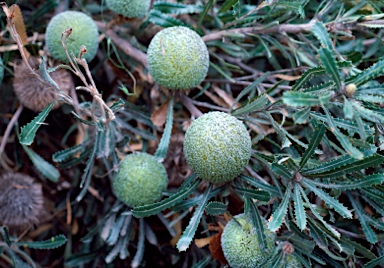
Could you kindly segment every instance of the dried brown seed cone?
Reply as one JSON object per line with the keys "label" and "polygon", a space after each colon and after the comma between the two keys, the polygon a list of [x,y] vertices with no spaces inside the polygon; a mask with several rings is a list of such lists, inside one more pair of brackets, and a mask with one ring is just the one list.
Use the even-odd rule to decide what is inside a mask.
{"label": "dried brown seed cone", "polygon": [[[39,81],[35,75],[31,73],[25,62],[22,61],[15,64],[14,71],[14,79],[13,84],[14,90],[20,102],[26,107],[36,112],[40,112],[52,101],[59,99],[55,89]],[[64,69],[58,69],[57,71],[49,73],[52,78],[65,93],[69,93],[69,92],[73,85],[73,81],[70,72]],[[39,68],[39,58],[31,57],[29,63],[33,69],[38,70]],[[57,108],[64,102],[58,102],[54,105],[53,109]]]}
{"label": "dried brown seed cone", "polygon": [[36,183],[34,179],[25,174],[19,173],[7,173],[0,176],[0,225],[5,225],[11,227],[23,227],[30,226],[39,222],[43,213],[43,198],[42,187],[40,183]]}

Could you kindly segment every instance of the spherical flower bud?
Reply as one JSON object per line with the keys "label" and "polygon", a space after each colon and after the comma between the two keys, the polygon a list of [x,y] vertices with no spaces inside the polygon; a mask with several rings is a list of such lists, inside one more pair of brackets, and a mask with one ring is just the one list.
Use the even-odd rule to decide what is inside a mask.
{"label": "spherical flower bud", "polygon": [[46,44],[49,51],[53,58],[64,62],[68,62],[68,60],[62,45],[61,38],[63,32],[72,27],[72,32],[65,42],[70,56],[73,54],[78,57],[81,48],[84,44],[87,52],[83,56],[84,60],[90,61],[95,57],[98,47],[98,29],[93,19],[84,13],[77,11],[65,11],[54,16],[49,23],[46,30]]}
{"label": "spherical flower bud", "polygon": [[173,90],[183,89],[190,89],[197,86],[203,81],[207,74],[209,65],[209,56],[207,48],[201,37],[194,31],[186,27],[180,26],[176,26],[164,29],[156,34],[149,45],[147,53],[148,59],[149,71],[156,82],[163,87]]}
{"label": "spherical flower bud", "polygon": [[149,204],[157,201],[161,198],[162,192],[166,190],[168,181],[166,170],[162,164],[156,161],[154,157],[146,153],[134,153],[126,156],[120,166],[118,171],[114,177],[112,184],[113,192],[118,199],[130,207],[134,207]]}
{"label": "spherical flower bud", "polygon": [[123,15],[124,17],[133,18],[140,18],[146,15],[147,12],[149,8],[150,2],[150,0],[106,0],[106,5],[107,3],[108,8],[117,14]]}
{"label": "spherical flower bud", "polygon": [[232,268],[253,268],[267,262],[273,250],[275,243],[275,234],[267,229],[266,223],[264,227],[264,232],[267,242],[267,248],[262,250],[260,248],[260,243],[257,236],[255,228],[249,216],[245,214],[241,214],[236,216],[228,222],[224,229],[221,239],[221,245],[225,257]]}
{"label": "spherical flower bud", "polygon": [[25,174],[19,173],[7,173],[0,176],[0,225],[4,225],[12,227],[20,227],[29,226],[38,223],[42,214],[43,208],[43,196],[41,184],[35,182],[34,179]]}
{"label": "spherical flower bud", "polygon": [[244,125],[240,120],[228,114],[221,112],[210,112],[195,120],[188,129],[185,135],[184,146],[184,153],[187,161],[192,170],[196,173],[198,177],[211,182],[218,183],[226,182],[232,180],[241,173],[251,157],[251,138]]}

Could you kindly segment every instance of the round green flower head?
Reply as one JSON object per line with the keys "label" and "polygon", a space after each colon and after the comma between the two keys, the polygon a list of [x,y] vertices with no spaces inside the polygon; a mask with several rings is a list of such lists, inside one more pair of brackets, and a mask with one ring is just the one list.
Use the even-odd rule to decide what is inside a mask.
{"label": "round green flower head", "polygon": [[130,18],[140,18],[146,15],[147,12],[149,8],[150,2],[150,0],[107,0],[106,3],[109,9],[116,13],[124,16]]}
{"label": "round green flower head", "polygon": [[268,230],[265,223],[264,231],[267,241],[267,249],[261,250],[260,248],[260,244],[257,237],[256,230],[252,223],[250,218],[245,214],[239,214],[227,223],[223,231],[221,238],[221,244],[224,255],[231,268],[254,268],[268,260],[275,246],[275,233]]}
{"label": "round green flower head", "polygon": [[184,153],[187,161],[191,168],[200,178],[216,183],[226,182],[232,180],[241,173],[251,157],[251,140],[250,136],[242,122],[236,118],[228,114],[221,112],[209,112],[194,121],[188,129],[185,136],[184,145]]}
{"label": "round green flower head", "polygon": [[97,26],[92,18],[82,12],[74,11],[65,11],[54,16],[49,23],[46,30],[46,44],[49,51],[53,58],[64,62],[68,62],[65,52],[62,46],[61,39],[62,33],[69,28],[72,28],[72,32],[65,43],[70,56],[73,54],[77,57],[83,44],[86,47],[87,51],[84,55],[84,59],[91,61],[96,55],[98,47],[98,39],[99,35]]}
{"label": "round green flower head", "polygon": [[156,161],[154,157],[146,153],[134,153],[126,156],[120,166],[118,171],[115,176],[112,183],[113,192],[118,199],[130,207],[134,207],[152,203],[157,201],[161,198],[162,192],[166,190],[168,181],[166,170],[162,164]]}
{"label": "round green flower head", "polygon": [[148,59],[149,71],[156,82],[162,86],[174,90],[183,90],[190,89],[197,86],[203,81],[207,74],[209,65],[209,56],[207,48],[201,37],[194,31],[186,27],[180,26],[176,26],[164,29],[156,34],[149,45],[147,53]]}

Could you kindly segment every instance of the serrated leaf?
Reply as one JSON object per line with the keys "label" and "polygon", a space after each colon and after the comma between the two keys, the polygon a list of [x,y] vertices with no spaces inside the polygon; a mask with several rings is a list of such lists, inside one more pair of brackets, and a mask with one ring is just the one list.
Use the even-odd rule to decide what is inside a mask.
{"label": "serrated leaf", "polygon": [[353,107],[355,108],[359,115],[369,121],[374,122],[372,123],[377,123],[378,120],[380,123],[384,123],[384,116],[375,111],[366,108],[355,102],[352,102]]}
{"label": "serrated leaf", "polygon": [[328,194],[322,190],[311,184],[309,180],[304,180],[303,179],[302,184],[308,188],[331,208],[332,208],[342,216],[342,217],[347,218],[352,218],[352,214],[350,210],[342,204],[336,199]]}
{"label": "serrated leaf", "polygon": [[370,261],[363,266],[363,268],[372,268],[377,267],[384,264],[384,255],[383,255],[379,257]]}
{"label": "serrated leaf", "polygon": [[32,121],[25,126],[21,128],[20,141],[20,143],[24,145],[31,145],[35,137],[37,131],[39,127],[43,124],[45,120],[52,108],[56,103],[58,101],[53,101],[39,113],[39,115],[35,117]]}
{"label": "serrated leaf", "polygon": [[249,103],[243,107],[241,107],[235,110],[231,113],[233,116],[237,116],[241,115],[248,114],[257,110],[265,107],[269,102],[269,101],[265,94],[262,95],[253,101]]}
{"label": "serrated leaf", "polygon": [[320,75],[324,75],[326,72],[325,68],[322,66],[318,66],[320,67],[316,67],[309,69],[303,73],[301,77],[296,82],[292,87],[292,91],[297,91],[301,89],[308,81],[310,81],[313,76]]}
{"label": "serrated leaf", "polygon": [[201,202],[196,209],[187,227],[186,228],[178,241],[176,246],[179,251],[186,251],[192,241],[204,211],[207,203],[210,198],[210,193],[213,187],[213,184],[210,184],[207,189],[203,195],[203,198]]}
{"label": "serrated leaf", "polygon": [[293,118],[296,124],[303,124],[308,122],[309,117],[311,109],[311,107],[306,107],[306,108],[299,110],[298,110],[293,114]]}
{"label": "serrated leaf", "polygon": [[383,75],[384,74],[383,69],[384,71],[384,58],[381,58],[380,60],[367,69],[364,70],[360,73],[345,80],[345,84],[348,84],[353,83],[358,87],[363,84],[376,78]]}
{"label": "serrated leaf", "polygon": [[136,268],[140,266],[142,260],[144,255],[145,241],[145,230],[144,232],[145,223],[143,219],[139,219],[139,236],[137,244],[137,250],[133,259],[132,258],[131,266],[132,268]]}
{"label": "serrated leaf", "polygon": [[39,171],[45,177],[54,182],[58,182],[58,181],[60,177],[60,173],[58,169],[57,169],[52,165],[31,149],[28,146],[22,145],[23,148],[34,165]]}
{"label": "serrated leaf", "polygon": [[[384,163],[384,157],[378,154],[374,154],[374,155],[361,159],[363,160],[356,161],[329,171],[324,172],[320,173],[313,173],[313,170],[304,172],[302,173],[309,177],[326,178],[334,178],[343,176],[346,174],[350,174],[348,173],[359,171],[370,167],[374,167],[378,166],[383,163]],[[337,161],[331,161],[331,165],[333,163]],[[349,160],[346,157],[345,160]]]}
{"label": "serrated leaf", "polygon": [[317,147],[320,143],[326,131],[324,124],[318,124],[316,128],[315,128],[311,139],[307,149],[305,151],[302,157],[300,162],[299,169],[303,169],[301,168],[306,164],[310,157],[314,154]]}
{"label": "serrated leaf", "polygon": [[284,7],[287,10],[292,11],[299,15],[302,18],[306,17],[305,16],[303,4],[301,1],[290,0],[292,1],[278,1],[276,4],[276,5]]}
{"label": "serrated leaf", "polygon": [[285,166],[280,164],[274,163],[271,166],[273,172],[285,179],[290,180],[292,177],[293,176],[290,170]]}
{"label": "serrated leaf", "polygon": [[364,218],[363,209],[361,206],[359,206],[350,192],[347,192],[347,195],[353,207],[357,217],[360,223],[364,233],[367,239],[367,241],[371,243],[371,244],[375,244],[378,240],[377,236],[371,227],[368,223]]}
{"label": "serrated leaf", "polygon": [[194,192],[197,186],[200,182],[200,180],[195,180],[190,187],[186,188],[159,202],[142,206],[135,207],[132,211],[133,215],[136,217],[145,217],[157,214],[158,213],[176,204],[180,201],[187,197]]}
{"label": "serrated leaf", "polygon": [[297,226],[299,227],[302,232],[306,227],[306,216],[302,199],[300,194],[299,185],[296,183],[295,182],[293,200],[294,201],[295,217]]}
{"label": "serrated leaf", "polygon": [[363,177],[354,181],[350,180],[336,181],[332,180],[331,182],[326,181],[328,182],[323,183],[315,181],[311,181],[312,184],[320,187],[325,188],[343,190],[353,190],[365,188],[370,187],[376,185],[380,185],[384,183],[384,174],[371,174],[373,175],[365,176]]}
{"label": "serrated leaf", "polygon": [[251,185],[257,188],[259,188],[273,195],[274,196],[280,196],[280,194],[277,188],[276,187],[259,181],[254,178],[249,177],[245,175],[241,174],[240,177],[243,180],[247,182]]}
{"label": "serrated leaf", "polygon": [[326,49],[332,50],[332,41],[330,38],[327,30],[322,22],[317,21],[313,26],[312,29],[312,31],[321,44],[323,48],[328,48]]}
{"label": "serrated leaf", "polygon": [[[303,188],[299,184],[299,188],[302,197],[307,204],[314,216],[322,223],[324,227],[328,230],[335,236],[338,238],[340,238],[340,233],[328,224],[323,218],[313,207],[305,193]],[[311,219],[307,222],[310,224],[311,223]]]}
{"label": "serrated leaf", "polygon": [[227,210],[227,205],[221,202],[215,201],[213,201],[208,203],[205,209],[207,214],[210,215],[219,215],[224,214]]}
{"label": "serrated leaf", "polygon": [[305,92],[300,92],[288,91],[283,93],[283,102],[287,105],[293,107],[299,107],[316,106],[327,103],[330,99],[331,95],[329,91],[316,95],[311,93]]}
{"label": "serrated leaf", "polygon": [[350,101],[344,97],[344,105],[343,109],[344,117],[351,120],[352,118],[353,120],[354,112],[352,105]]}
{"label": "serrated leaf", "polygon": [[281,227],[282,223],[287,212],[288,205],[290,200],[291,193],[291,189],[290,188],[291,184],[289,184],[285,191],[284,196],[280,204],[273,214],[269,220],[268,227],[268,229],[274,232]]}
{"label": "serrated leaf", "polygon": [[173,17],[167,15],[157,10],[153,9],[149,12],[148,19],[149,21],[154,24],[165,28],[169,27],[178,26],[184,26],[188,27],[187,25],[180,20],[177,19]]}
{"label": "serrated leaf", "polygon": [[83,253],[70,255],[65,261],[65,265],[69,267],[80,267],[80,266],[89,262],[100,256],[100,253],[98,252],[93,252],[89,253]]}
{"label": "serrated leaf", "polygon": [[57,162],[61,162],[73,157],[78,154],[85,149],[84,144],[79,144],[72,147],[54,153],[52,157],[53,161]]}
{"label": "serrated leaf", "polygon": [[239,0],[226,0],[221,7],[218,12],[218,14],[223,13],[229,10],[235,5],[237,4]]}
{"label": "serrated leaf", "polygon": [[265,223],[264,225],[263,220],[257,208],[254,203],[250,198],[249,200],[249,206],[250,210],[249,212],[252,223],[255,228],[257,236],[260,246],[260,250],[267,249],[268,247],[267,240],[264,233],[264,229]]}
{"label": "serrated leaf", "polygon": [[163,162],[168,150],[169,145],[170,141],[173,123],[173,114],[174,98],[172,94],[168,107],[168,111],[165,128],[161,139],[158,147],[156,151],[154,156],[155,158],[158,162]]}
{"label": "serrated leaf", "polygon": [[270,196],[269,192],[264,191],[256,190],[241,188],[233,187],[236,192],[241,195],[246,196],[244,197],[255,199],[261,201],[267,202],[270,200],[271,196]]}
{"label": "serrated leaf", "polygon": [[178,14],[176,15],[185,14],[189,14],[200,13],[203,11],[204,7],[202,6],[189,4],[175,3],[168,2],[162,1],[158,1],[160,2],[155,2],[153,5],[153,9],[157,10],[163,13],[170,14]]}
{"label": "serrated leaf", "polygon": [[20,246],[37,249],[54,249],[59,247],[65,244],[67,241],[66,237],[63,235],[59,235],[54,237],[53,237],[50,239],[43,241],[23,242],[17,242],[16,244]]}
{"label": "serrated leaf", "polygon": [[340,74],[337,67],[335,58],[331,50],[327,48],[320,48],[318,52],[322,63],[325,67],[328,74],[336,84],[337,88],[337,90],[339,90],[341,86],[341,79]]}
{"label": "serrated leaf", "polygon": [[384,97],[375,95],[365,94],[359,94],[353,97],[355,98],[355,99],[368,102],[377,103],[384,103]]}

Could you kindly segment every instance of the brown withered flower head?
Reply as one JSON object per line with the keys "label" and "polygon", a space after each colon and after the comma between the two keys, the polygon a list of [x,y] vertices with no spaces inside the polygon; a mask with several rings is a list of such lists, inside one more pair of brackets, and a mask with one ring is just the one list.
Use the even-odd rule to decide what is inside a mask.
{"label": "brown withered flower head", "polygon": [[[13,84],[14,90],[20,102],[26,107],[36,112],[40,112],[52,101],[59,99],[55,89],[47,83],[42,83],[29,69],[25,62],[19,60],[14,67],[14,79]],[[67,70],[63,69],[59,69],[50,73],[51,78],[56,82],[61,90],[68,94],[73,84],[71,73]],[[38,70],[40,61],[39,57],[30,57],[28,61],[30,65],[33,69]],[[54,109],[59,107],[64,102],[57,102],[53,108]]]}
{"label": "brown withered flower head", "polygon": [[39,222],[43,211],[43,198],[42,187],[40,183],[36,183],[34,179],[25,174],[19,173],[4,173],[0,178],[0,225],[5,225],[11,227],[21,227],[30,226]]}

